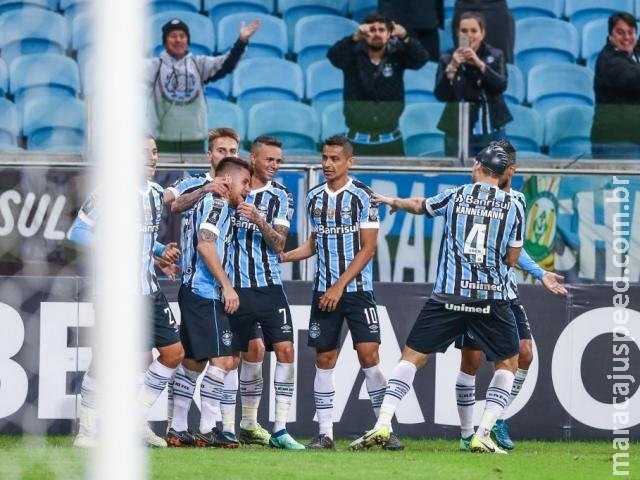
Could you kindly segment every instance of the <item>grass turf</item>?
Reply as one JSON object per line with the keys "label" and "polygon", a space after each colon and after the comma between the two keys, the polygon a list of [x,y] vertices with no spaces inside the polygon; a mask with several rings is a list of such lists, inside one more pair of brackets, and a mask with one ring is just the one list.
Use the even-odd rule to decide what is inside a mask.
{"label": "grass turf", "polygon": [[[148,450],[150,473],[149,478],[160,479],[192,480],[217,478],[227,480],[240,479],[244,480],[276,478],[309,479],[372,479],[383,478],[422,479],[426,478],[471,480],[480,479],[559,479],[578,478],[582,480],[610,478],[612,474],[612,455],[616,452],[610,442],[560,442],[518,441],[515,450],[508,455],[481,455],[458,451],[458,444],[450,440],[403,439],[406,449],[400,452],[388,452],[377,448],[354,452],[348,450],[348,440],[337,440],[335,450],[292,452],[253,446],[232,450],[208,449],[162,449]],[[66,480],[87,478],[89,452],[71,447],[72,437],[36,437],[0,436],[0,478],[4,480]],[[637,442],[631,444],[629,450],[629,478],[640,478],[640,447]]]}

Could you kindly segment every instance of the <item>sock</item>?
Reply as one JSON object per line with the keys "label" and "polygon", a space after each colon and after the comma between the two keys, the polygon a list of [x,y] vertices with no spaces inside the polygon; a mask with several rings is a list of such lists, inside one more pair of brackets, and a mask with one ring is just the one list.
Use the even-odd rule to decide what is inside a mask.
{"label": "sock", "polygon": [[372,367],[366,368],[361,368],[365,376],[365,383],[372,405],[375,417],[378,417],[381,405],[383,400],[387,385],[387,381],[378,364]]}
{"label": "sock", "polygon": [[528,370],[518,368],[516,371],[510,396],[507,405],[500,416],[500,419],[504,420],[509,406],[520,392],[523,384],[525,380],[528,373]]}
{"label": "sock", "polygon": [[214,365],[209,365],[206,370],[205,376],[203,377],[200,388],[201,408],[201,415],[199,429],[201,433],[209,433],[216,425],[216,420],[221,416],[220,411],[220,402],[222,398],[224,389],[224,380],[228,372]]}
{"label": "sock", "polygon": [[195,391],[198,372],[189,370],[180,365],[177,369],[174,375],[173,390],[173,414],[170,426],[178,432],[188,430],[188,414]]}
{"label": "sock", "polygon": [[[167,432],[172,427],[174,412],[174,391],[173,393],[175,378],[175,372],[167,384],[167,411],[166,415],[167,419]],[[182,366],[180,365],[176,368],[178,369]]]}
{"label": "sock", "polygon": [[495,371],[492,379],[486,394],[486,404],[481,421],[476,433],[481,439],[487,439],[495,422],[504,409],[508,401],[512,387],[514,378],[514,373],[504,369],[500,369]]}
{"label": "sock", "polygon": [[460,422],[461,437],[466,438],[470,436],[474,433],[473,417],[475,401],[475,375],[469,375],[461,371],[459,371],[455,387],[457,406]]}
{"label": "sock", "polygon": [[392,419],[398,404],[411,388],[417,369],[413,363],[402,359],[394,369],[388,383],[380,410],[379,416],[374,428],[385,426],[390,428]]}
{"label": "sock", "polygon": [[257,417],[258,407],[261,399],[263,388],[262,362],[248,362],[243,359],[241,363],[239,382],[242,411],[242,417],[240,423],[240,427],[244,429],[253,429],[257,424]]}
{"label": "sock", "polygon": [[235,433],[235,420],[236,402],[238,391],[239,380],[238,375],[238,369],[228,371],[224,381],[224,388],[222,398],[220,402],[222,421],[222,431]]}
{"label": "sock", "polygon": [[139,402],[146,418],[151,407],[156,401],[166,386],[169,380],[173,375],[176,369],[165,366],[155,359],[149,366],[145,372],[144,379],[144,383],[141,388],[138,397]]}
{"label": "sock", "polygon": [[295,371],[293,363],[286,363],[276,362],[274,377],[275,399],[275,419],[272,431],[275,433],[285,429],[289,411],[291,405],[294,392]]}
{"label": "sock", "polygon": [[334,369],[321,369],[316,366],[316,374],[314,380],[314,398],[319,427],[319,434],[323,434],[333,438],[333,406],[335,395],[335,386]]}
{"label": "sock", "polygon": [[97,381],[85,371],[81,386],[81,399],[78,414],[79,423],[78,424],[78,434],[83,436],[92,437],[97,436]]}

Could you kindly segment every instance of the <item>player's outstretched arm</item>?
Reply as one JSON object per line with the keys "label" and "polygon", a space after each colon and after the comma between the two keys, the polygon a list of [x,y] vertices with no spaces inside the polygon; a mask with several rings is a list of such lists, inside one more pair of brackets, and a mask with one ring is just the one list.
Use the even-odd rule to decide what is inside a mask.
{"label": "player's outstretched arm", "polygon": [[541,280],[541,281],[545,288],[552,294],[565,296],[569,293],[565,286],[560,283],[564,278],[564,277],[554,272],[550,272],[546,271]]}
{"label": "player's outstretched arm", "polygon": [[282,252],[279,257],[281,263],[288,262],[293,262],[303,260],[311,257],[316,254],[315,245],[315,233],[312,232],[307,241],[295,249],[287,252]]}
{"label": "player's outstretched arm", "polygon": [[424,198],[420,197],[406,198],[407,199],[388,197],[375,193],[374,193],[371,198],[372,203],[377,204],[387,204],[390,208],[390,213],[393,213],[398,210],[402,210],[414,214],[425,214],[426,212],[424,204]]}

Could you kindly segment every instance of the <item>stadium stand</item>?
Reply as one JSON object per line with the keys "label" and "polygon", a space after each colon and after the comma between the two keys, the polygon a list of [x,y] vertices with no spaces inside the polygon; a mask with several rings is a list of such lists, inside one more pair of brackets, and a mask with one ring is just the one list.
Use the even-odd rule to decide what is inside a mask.
{"label": "stadium stand", "polygon": [[519,20],[532,17],[540,17],[561,18],[564,11],[564,0],[509,0],[508,5],[515,20]]}
{"label": "stadium stand", "polygon": [[334,102],[326,106],[321,113],[321,139],[325,139],[330,136],[335,135],[345,135],[348,129],[347,128],[343,111],[344,105],[342,101]]}
{"label": "stadium stand", "polygon": [[593,107],[584,105],[562,105],[550,109],[544,117],[544,136],[549,155],[554,158],[591,158],[591,145],[590,136],[594,113]]}
{"label": "stadium stand", "polygon": [[65,17],[68,21],[70,25],[75,18],[79,15],[89,12],[91,6],[92,0],[60,0],[60,9],[63,13]]}
{"label": "stadium stand", "polygon": [[348,5],[348,11],[350,15],[359,25],[367,14],[374,12],[378,10],[378,4],[377,0],[349,0]]}
{"label": "stadium stand", "polygon": [[275,9],[274,0],[204,0],[203,5],[203,9],[216,26],[222,19],[228,15],[238,13],[256,13],[271,14]]}
{"label": "stadium stand", "polygon": [[522,104],[525,100],[526,96],[526,86],[523,74],[519,68],[512,64],[506,64],[508,79],[507,84],[507,88],[503,94],[503,96],[507,104],[516,105]]}
{"label": "stadium stand", "polygon": [[8,11],[21,9],[33,7],[46,9],[54,11],[58,8],[58,0],[19,0],[21,1],[13,0],[0,0],[0,14]]}
{"label": "stadium stand", "polygon": [[248,59],[262,57],[283,58],[288,51],[288,43],[286,26],[283,20],[272,15],[263,13],[249,12],[244,12],[228,15],[220,20],[217,25],[218,49],[219,53],[224,53],[229,50],[238,38],[240,27],[243,21],[246,25],[257,18],[260,22],[260,27],[251,38],[247,48],[242,57],[244,59]]}
{"label": "stadium stand", "polygon": [[207,104],[207,117],[208,129],[212,129],[222,127],[229,127],[234,129],[239,135],[241,139],[244,139],[246,134],[246,124],[244,114],[241,108],[237,105],[229,101],[216,99],[208,99]]}
{"label": "stadium stand", "polygon": [[508,123],[505,127],[507,139],[511,142],[518,151],[524,151],[540,153],[543,144],[544,126],[541,116],[537,111],[529,107],[518,105],[509,105],[508,107],[513,117],[513,121]]}
{"label": "stadium stand", "polygon": [[313,62],[326,59],[326,54],[330,46],[343,37],[353,34],[358,28],[358,23],[349,19],[332,15],[311,15],[300,19],[295,26],[293,46],[293,52],[296,56],[297,63],[305,70]]}
{"label": "stadium stand", "polygon": [[12,151],[19,150],[18,145],[18,137],[20,133],[20,125],[18,112],[16,106],[9,100],[5,98],[0,98],[0,151]]}
{"label": "stadium stand", "polygon": [[342,71],[333,66],[327,59],[315,62],[308,66],[305,72],[305,97],[316,110],[321,115],[325,107],[332,103],[343,99],[343,76]]}
{"label": "stadium stand", "polygon": [[76,59],[81,68],[81,70],[91,54],[90,50],[93,43],[93,28],[92,16],[88,11],[75,17],[72,23],[71,44],[71,48],[75,53]]}
{"label": "stadium stand", "polygon": [[33,150],[62,151],[66,152],[83,153],[85,142],[85,132],[87,120],[85,103],[81,99],[46,96],[30,99],[25,103],[22,129],[28,149]]}
{"label": "stadium stand", "polygon": [[580,56],[588,67],[594,70],[597,58],[600,52],[607,42],[608,32],[608,18],[602,18],[587,22],[583,27],[581,37],[581,52]]}
{"label": "stadium stand", "polygon": [[9,77],[8,68],[4,60],[0,57],[0,97],[4,97],[8,94],[9,90]]}
{"label": "stadium stand", "polygon": [[201,4],[200,0],[148,0],[148,7],[153,14],[166,11],[178,11],[176,10],[198,13],[201,9]]}
{"label": "stadium stand", "polygon": [[210,82],[205,85],[204,92],[206,99],[215,99],[226,100],[230,97],[231,93],[232,83],[232,75],[227,75],[219,79],[214,82]]}
{"label": "stadium stand", "polygon": [[582,65],[551,62],[538,65],[532,68],[527,79],[527,102],[543,116],[553,107],[561,105],[573,104],[594,105],[593,71]]}
{"label": "stadium stand", "polygon": [[634,4],[633,0],[609,0],[605,1],[599,0],[565,0],[565,7],[564,14],[571,24],[575,26],[578,32],[581,33],[582,29],[589,21],[604,18],[608,18],[608,16],[617,11],[621,11],[634,12]]}
{"label": "stadium stand", "polygon": [[444,107],[444,103],[423,103],[417,103],[407,104],[404,111],[399,120],[399,127],[403,136],[405,154],[409,156],[444,156],[444,133],[437,128]]}
{"label": "stadium stand", "polygon": [[434,91],[437,68],[437,62],[429,61],[421,68],[417,70],[406,69],[404,73],[405,100],[407,103],[416,102],[436,102]]}
{"label": "stadium stand", "polygon": [[277,12],[281,15],[287,26],[289,50],[293,50],[293,38],[297,21],[304,17],[319,14],[327,14],[339,16],[346,16],[348,8],[348,0],[278,0],[277,5]]}
{"label": "stadium stand", "polygon": [[[154,14],[151,18],[149,34],[150,36],[150,45],[148,51],[150,55],[157,56],[165,49],[162,40],[162,26],[173,18],[179,18],[188,25],[190,33],[190,42],[189,51],[195,55],[212,55],[216,50],[216,39],[212,23],[208,17],[194,12],[174,10],[167,10]],[[238,29],[236,29],[236,39],[238,35]]]}

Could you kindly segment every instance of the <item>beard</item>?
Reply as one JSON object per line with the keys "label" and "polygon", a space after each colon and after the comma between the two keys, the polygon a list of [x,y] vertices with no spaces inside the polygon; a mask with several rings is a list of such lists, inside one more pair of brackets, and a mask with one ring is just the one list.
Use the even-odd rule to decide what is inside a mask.
{"label": "beard", "polygon": [[385,44],[372,44],[368,43],[367,45],[368,49],[376,53],[381,51],[385,48]]}

